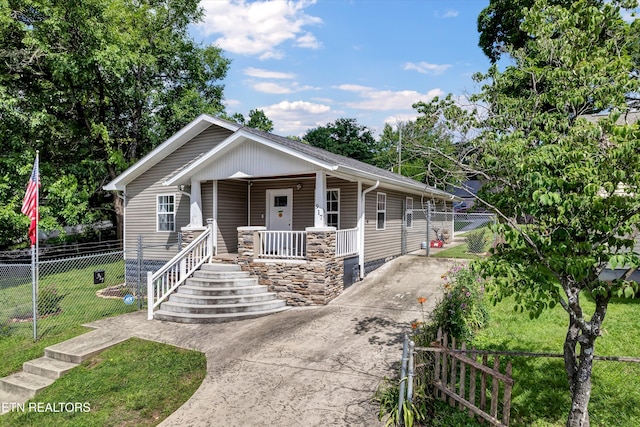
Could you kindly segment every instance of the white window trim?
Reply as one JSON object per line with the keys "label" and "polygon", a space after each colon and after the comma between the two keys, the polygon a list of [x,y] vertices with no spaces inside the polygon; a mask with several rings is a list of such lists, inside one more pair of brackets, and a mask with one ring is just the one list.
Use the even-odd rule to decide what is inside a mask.
{"label": "white window trim", "polygon": [[[405,226],[408,228],[412,228],[413,224],[413,198],[411,197],[406,197],[405,206],[406,206],[405,211]],[[411,216],[411,222],[408,221],[409,215]]]}
{"label": "white window trim", "polygon": [[[326,190],[326,204],[327,204],[325,213],[327,220],[327,224],[328,226],[328,222],[329,214],[336,214],[337,216],[337,223],[336,228],[340,230],[340,189],[338,188],[331,188]],[[338,210],[336,211],[331,211],[328,209],[328,205],[330,201],[329,198],[329,193],[331,192],[333,191],[337,192],[337,196]]]}
{"label": "white window trim", "polygon": [[[376,225],[376,230],[385,230],[386,228],[386,215],[387,197],[386,193],[381,192],[377,192],[376,195],[376,219],[375,217]],[[383,227],[379,229],[378,218],[379,213],[383,213],[384,215],[383,223]],[[384,195],[384,209],[379,209],[379,205],[380,195]]]}
{"label": "white window trim", "polygon": [[[157,194],[156,201],[156,232],[163,233],[168,233],[175,232],[176,226],[176,193],[168,193],[166,194]],[[165,212],[159,212],[159,209],[160,197],[165,197],[169,196],[173,197],[173,213]],[[159,227],[160,222],[159,217],[160,214],[167,215],[173,215],[173,230],[160,230]]]}

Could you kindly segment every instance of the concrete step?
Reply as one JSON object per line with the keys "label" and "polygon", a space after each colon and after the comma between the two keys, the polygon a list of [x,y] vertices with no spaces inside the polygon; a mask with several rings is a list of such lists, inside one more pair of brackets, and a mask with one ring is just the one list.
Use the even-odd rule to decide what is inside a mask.
{"label": "concrete step", "polygon": [[7,391],[0,390],[0,415],[10,412],[13,410],[22,412],[19,406],[25,403],[30,397],[20,395],[15,393],[5,392]]}
{"label": "concrete step", "polygon": [[225,271],[242,271],[241,267],[237,264],[215,263],[206,263],[201,266],[200,271],[216,271],[220,272]]}
{"label": "concrete step", "polygon": [[248,271],[219,271],[203,270],[201,269],[194,272],[193,277],[196,278],[221,279],[238,279],[251,277]]}
{"label": "concrete step", "polygon": [[268,288],[262,285],[248,286],[239,286],[235,287],[229,286],[223,287],[183,285],[177,289],[177,294],[184,294],[208,296],[243,295],[259,294],[262,293],[267,292]]}
{"label": "concrete step", "polygon": [[286,302],[282,300],[274,299],[269,301],[246,303],[209,305],[181,303],[169,301],[163,302],[160,307],[161,310],[166,312],[200,314],[214,314],[237,313],[250,312],[267,311],[286,306]]}
{"label": "concrete step", "polygon": [[169,301],[179,303],[198,305],[236,304],[241,303],[248,303],[274,300],[277,298],[275,293],[264,292],[262,293],[243,295],[225,295],[221,296],[217,295],[210,296],[198,295],[194,295],[182,293],[175,293],[169,296]]}
{"label": "concrete step", "polygon": [[58,360],[47,357],[42,357],[37,359],[26,362],[23,365],[23,371],[29,373],[53,379],[57,379],[78,365],[79,364]]}
{"label": "concrete step", "polygon": [[22,371],[0,379],[0,390],[14,394],[25,396],[30,398],[35,396],[40,391],[54,382],[55,380],[51,378],[47,378]]}
{"label": "concrete step", "polygon": [[258,280],[254,277],[230,278],[221,278],[199,277],[193,277],[187,279],[185,284],[190,286],[211,287],[226,287],[249,286],[253,286],[258,285]]}
{"label": "concrete step", "polygon": [[285,311],[291,309],[291,307],[285,305],[285,306],[268,310],[253,312],[231,313],[208,314],[194,313],[178,313],[161,310],[156,311],[154,314],[155,319],[180,323],[191,323],[195,324],[210,323],[218,323],[242,320],[255,318],[269,315]]}
{"label": "concrete step", "polygon": [[47,357],[61,361],[79,364],[91,357],[118,343],[125,341],[127,337],[118,336],[103,330],[97,330],[79,336],[55,345],[45,348],[45,357]]}

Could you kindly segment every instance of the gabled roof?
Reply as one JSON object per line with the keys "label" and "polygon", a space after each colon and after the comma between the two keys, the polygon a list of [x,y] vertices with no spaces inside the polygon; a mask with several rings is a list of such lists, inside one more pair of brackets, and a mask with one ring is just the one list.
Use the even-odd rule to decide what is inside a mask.
{"label": "gabled roof", "polygon": [[106,190],[123,189],[126,184],[136,178],[199,133],[213,124],[221,126],[235,132],[226,139],[208,152],[193,159],[173,175],[166,180],[165,185],[174,185],[182,179],[192,176],[212,161],[243,141],[248,139],[308,162],[320,170],[324,169],[335,174],[373,182],[379,181],[387,185],[421,193],[428,193],[434,196],[450,199],[456,197],[446,192],[426,185],[412,179],[351,158],[332,153],[327,151],[298,141],[234,123],[218,118],[203,114],[104,187]]}
{"label": "gabled roof", "polygon": [[104,186],[103,189],[108,190],[123,190],[127,184],[135,179],[168,156],[191,139],[212,125],[217,125],[234,132],[238,130],[241,126],[237,124],[215,117],[206,114],[202,114],[154,149],[133,165],[113,180]]}

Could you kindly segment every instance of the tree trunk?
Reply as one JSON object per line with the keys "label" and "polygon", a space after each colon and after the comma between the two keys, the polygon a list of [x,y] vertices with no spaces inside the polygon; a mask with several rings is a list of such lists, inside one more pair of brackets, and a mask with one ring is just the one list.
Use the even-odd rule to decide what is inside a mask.
{"label": "tree trunk", "polygon": [[[567,421],[567,427],[590,427],[588,408],[592,386],[591,380],[592,376],[593,361],[595,350],[595,342],[600,333],[600,329],[605,317],[610,295],[599,295],[595,296],[596,308],[590,321],[584,322],[583,313],[579,303],[579,288],[570,288],[567,292],[570,322],[564,345],[564,355],[565,367],[568,378],[572,403]],[[576,354],[578,345],[580,349],[580,355]]]}
{"label": "tree trunk", "polygon": [[124,200],[120,197],[121,195],[116,191],[112,191],[113,197],[114,208],[116,216],[116,237],[118,241],[122,241],[124,236],[124,232],[123,228],[124,222]]}
{"label": "tree trunk", "polygon": [[[567,422],[567,427],[589,427],[590,423],[588,409],[592,386],[591,378],[592,372],[594,344],[593,340],[589,340],[588,342],[579,344],[581,348],[579,360],[575,364],[575,358],[573,363],[574,369],[573,374],[569,377],[571,396],[572,400]],[[565,350],[565,364],[567,355]]]}

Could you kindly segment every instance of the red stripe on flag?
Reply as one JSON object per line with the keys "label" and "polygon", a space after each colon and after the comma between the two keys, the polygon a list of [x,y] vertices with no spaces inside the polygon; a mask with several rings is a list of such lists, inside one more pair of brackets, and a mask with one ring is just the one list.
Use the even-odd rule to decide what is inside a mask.
{"label": "red stripe on flag", "polygon": [[32,245],[35,245],[37,236],[36,237],[37,221],[39,220],[38,197],[38,190],[40,186],[38,163],[38,159],[37,157],[28,183],[22,207],[21,212],[27,216],[31,221],[28,234]]}

